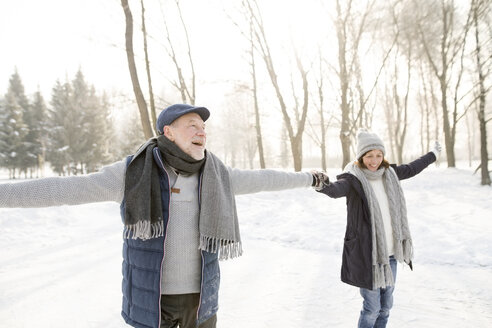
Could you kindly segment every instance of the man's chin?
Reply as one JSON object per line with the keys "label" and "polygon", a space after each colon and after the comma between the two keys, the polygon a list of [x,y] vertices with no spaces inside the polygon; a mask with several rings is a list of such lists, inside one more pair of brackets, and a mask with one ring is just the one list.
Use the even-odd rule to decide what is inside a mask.
{"label": "man's chin", "polygon": [[204,152],[202,152],[200,153],[190,154],[191,157],[196,160],[202,160],[205,156]]}

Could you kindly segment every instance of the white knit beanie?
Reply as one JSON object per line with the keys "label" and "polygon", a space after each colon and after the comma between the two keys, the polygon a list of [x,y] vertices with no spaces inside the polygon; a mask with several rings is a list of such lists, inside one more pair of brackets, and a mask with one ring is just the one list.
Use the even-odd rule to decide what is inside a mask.
{"label": "white knit beanie", "polygon": [[373,150],[381,150],[384,157],[385,153],[385,149],[384,145],[382,141],[375,133],[371,133],[365,130],[359,130],[357,137],[357,150],[356,159],[360,159],[366,152]]}

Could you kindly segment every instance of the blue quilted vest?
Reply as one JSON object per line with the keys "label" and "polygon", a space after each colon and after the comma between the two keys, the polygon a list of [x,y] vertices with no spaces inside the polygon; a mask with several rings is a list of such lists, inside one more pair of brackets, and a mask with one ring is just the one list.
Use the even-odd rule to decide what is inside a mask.
{"label": "blue quilted vest", "polygon": [[[126,323],[136,328],[160,328],[161,314],[160,292],[161,265],[165,255],[165,249],[164,244],[169,216],[170,197],[169,188],[169,177],[162,164],[162,159],[157,147],[154,151],[154,159],[160,168],[159,173],[164,224],[165,229],[163,237],[146,240],[124,238],[122,273],[123,277],[122,286],[123,300],[121,313]],[[218,310],[218,294],[220,282],[220,274],[218,254],[201,251],[202,261],[202,267],[200,303],[197,315],[197,326],[216,314]],[[123,199],[120,208],[121,215],[123,220],[125,211],[125,199]],[[127,160],[127,167],[133,157],[129,156]]]}

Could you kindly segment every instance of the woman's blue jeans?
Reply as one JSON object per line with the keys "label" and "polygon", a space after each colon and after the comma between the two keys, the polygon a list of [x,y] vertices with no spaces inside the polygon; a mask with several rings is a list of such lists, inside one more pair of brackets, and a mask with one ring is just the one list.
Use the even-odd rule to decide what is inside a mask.
{"label": "woman's blue jeans", "polygon": [[[359,328],[385,328],[388,321],[390,309],[393,307],[393,295],[394,287],[388,287],[386,288],[379,288],[375,290],[360,288],[360,293],[363,298],[363,307],[360,314],[358,325]],[[390,266],[392,270],[394,280],[396,283],[397,262],[392,255],[390,258]]]}

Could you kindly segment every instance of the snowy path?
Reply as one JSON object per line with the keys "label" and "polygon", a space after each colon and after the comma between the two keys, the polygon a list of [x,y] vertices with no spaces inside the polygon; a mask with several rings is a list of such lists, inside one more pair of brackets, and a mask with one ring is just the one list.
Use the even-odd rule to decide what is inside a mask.
{"label": "snowy path", "polygon": [[[345,199],[333,200],[309,190],[300,190],[238,196],[238,204],[244,247],[244,257],[221,263],[222,275],[218,328],[273,327],[355,327],[361,302],[358,290],[339,281],[342,242],[345,225]],[[121,226],[117,204],[104,203],[42,209],[0,209],[0,327],[127,327],[120,316],[121,244]],[[492,327],[492,188],[478,186],[478,179],[465,170],[436,169],[432,167],[417,177],[403,183],[408,205],[410,225],[414,240],[416,257],[414,272],[399,264],[395,302],[388,327]]]}

